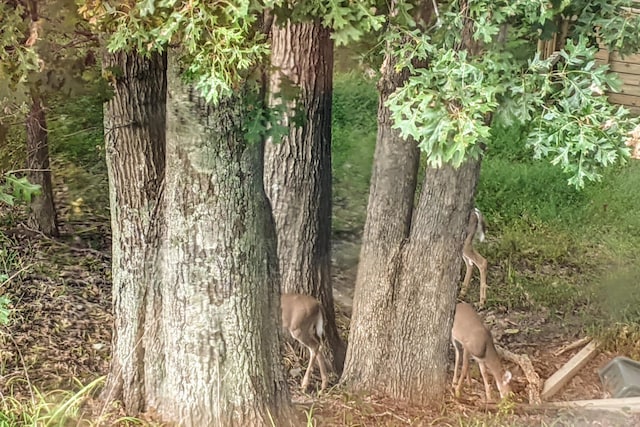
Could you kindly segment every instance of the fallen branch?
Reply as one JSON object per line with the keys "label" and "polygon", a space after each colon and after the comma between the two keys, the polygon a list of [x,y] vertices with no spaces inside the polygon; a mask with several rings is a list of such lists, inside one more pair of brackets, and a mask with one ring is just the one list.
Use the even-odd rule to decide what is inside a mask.
{"label": "fallen branch", "polygon": [[593,339],[590,337],[584,337],[569,344],[564,346],[560,349],[554,353],[554,356],[558,356],[566,352],[583,346],[590,342]]}
{"label": "fallen branch", "polygon": [[533,367],[532,363],[528,355],[522,355],[513,353],[508,350],[498,346],[496,346],[498,352],[502,358],[520,366],[526,377],[529,385],[527,386],[529,403],[537,405],[541,403],[540,391],[542,382],[539,376]]}
{"label": "fallen branch", "polygon": [[622,411],[630,413],[640,413],[640,397],[628,397],[626,398],[598,399],[592,400],[567,401],[559,402],[548,402],[547,405],[558,407],[576,407],[588,409],[614,411]]}

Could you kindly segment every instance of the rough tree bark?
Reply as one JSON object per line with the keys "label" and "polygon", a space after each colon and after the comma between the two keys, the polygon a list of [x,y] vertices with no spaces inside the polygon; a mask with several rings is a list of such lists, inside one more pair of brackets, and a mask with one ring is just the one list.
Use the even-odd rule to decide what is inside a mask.
{"label": "rough tree bark", "polygon": [[128,413],[134,415],[146,409],[146,373],[144,366],[146,336],[145,321],[153,322],[152,313],[146,314],[145,295],[150,284],[148,270],[153,261],[154,250],[144,250],[160,245],[155,227],[160,214],[161,191],[165,170],[166,74],[166,55],[154,54],[147,59],[135,53],[115,53],[103,56],[103,69],[111,78],[114,95],[104,106],[105,145],[109,179],[112,233],[112,274],[114,329],[111,366],[103,397],[122,401]]}
{"label": "rough tree bark", "polygon": [[32,102],[30,110],[26,120],[27,172],[29,181],[40,186],[40,194],[34,197],[30,205],[31,214],[30,221],[31,225],[46,235],[52,237],[59,237],[59,232],[53,195],[48,143],[48,134],[45,110],[40,95],[34,90],[31,95]]}
{"label": "rough tree bark", "polygon": [[[335,371],[339,376],[342,371],[346,349],[336,327],[331,280],[330,238],[331,234],[331,111],[332,96],[333,44],[330,38],[330,31],[318,22],[300,23],[293,24],[288,20],[283,26],[276,22],[272,28],[272,72],[270,76],[270,103],[274,105],[284,102],[287,106],[283,123],[289,126],[289,132],[280,143],[267,142],[265,153],[265,187],[273,209],[278,239],[278,257],[283,291],[310,294],[319,299],[324,309],[326,338],[329,345],[325,347],[326,356],[331,360]],[[304,115],[304,122],[297,127],[290,117],[295,113]]]}
{"label": "rough tree bark", "polygon": [[479,172],[479,161],[469,161],[457,170],[447,166],[437,169],[427,168],[422,193],[415,211],[413,204],[419,155],[415,143],[401,140],[397,131],[392,129],[388,110],[383,106],[389,94],[405,81],[406,75],[395,73],[393,59],[386,54],[380,84],[379,128],[370,194],[357,278],[348,351],[342,381],[353,388],[380,392],[399,399],[422,403],[439,403],[446,389],[447,356],[453,313],[460,275],[460,258],[466,223],[471,209]]}
{"label": "rough tree bark", "polygon": [[167,161],[165,177],[165,232],[159,264],[157,287],[148,290],[149,304],[154,307],[146,321],[158,323],[146,348],[144,369],[157,375],[153,383],[148,383],[147,397],[149,405],[162,419],[188,426],[285,425],[291,421],[292,411],[280,353],[280,321],[279,278],[276,254],[275,227],[263,185],[263,144],[247,142],[242,131],[244,108],[240,97],[224,98],[215,107],[207,104],[194,89],[182,82],[178,65],[170,52],[168,65],[167,138]]}

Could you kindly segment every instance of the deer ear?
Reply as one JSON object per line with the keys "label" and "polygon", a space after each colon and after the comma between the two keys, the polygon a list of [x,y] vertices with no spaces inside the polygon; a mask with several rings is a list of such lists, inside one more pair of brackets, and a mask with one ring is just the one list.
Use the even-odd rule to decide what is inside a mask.
{"label": "deer ear", "polygon": [[508,370],[504,373],[503,377],[503,381],[506,385],[507,384],[511,381],[512,377],[512,373]]}

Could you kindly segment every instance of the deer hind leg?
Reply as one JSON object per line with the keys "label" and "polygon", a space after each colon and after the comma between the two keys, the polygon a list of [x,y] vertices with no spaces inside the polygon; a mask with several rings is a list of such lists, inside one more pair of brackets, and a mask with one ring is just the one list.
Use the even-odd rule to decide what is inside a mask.
{"label": "deer hind leg", "polygon": [[306,370],[301,386],[302,390],[306,391],[308,388],[312,371],[317,354],[313,349],[309,348],[310,350],[310,356],[309,363]]}
{"label": "deer hind leg", "polygon": [[460,294],[461,298],[465,296],[471,281],[473,266],[472,260],[463,255],[463,259],[465,263],[466,266],[466,270]]}
{"label": "deer hind leg", "polygon": [[321,390],[324,390],[328,385],[328,376],[326,370],[326,363],[323,355],[321,350],[319,348],[316,354],[316,360],[319,367],[321,378]]}
{"label": "deer hind leg", "polygon": [[302,390],[307,390],[311,379],[311,376],[316,360],[319,367],[322,381],[321,389],[325,389],[328,384],[328,378],[324,358],[320,351],[320,342],[314,331],[305,332],[298,330],[292,332],[293,337],[308,348],[310,352],[310,358],[301,386]]}
{"label": "deer hind leg", "polygon": [[480,274],[480,295],[479,304],[482,308],[486,302],[487,292],[487,272],[488,264],[485,258],[478,254],[477,257],[476,264],[479,270]]}

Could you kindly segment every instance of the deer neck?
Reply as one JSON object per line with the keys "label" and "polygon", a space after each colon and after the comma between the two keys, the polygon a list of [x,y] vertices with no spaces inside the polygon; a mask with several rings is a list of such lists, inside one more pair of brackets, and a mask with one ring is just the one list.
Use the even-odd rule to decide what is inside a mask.
{"label": "deer neck", "polygon": [[473,213],[470,215],[469,222],[467,228],[467,234],[464,243],[464,247],[470,247],[472,244],[478,225],[478,219],[477,214]]}
{"label": "deer neck", "polygon": [[496,379],[501,379],[504,373],[504,370],[499,356],[492,341],[487,346],[483,361],[487,367]]}

